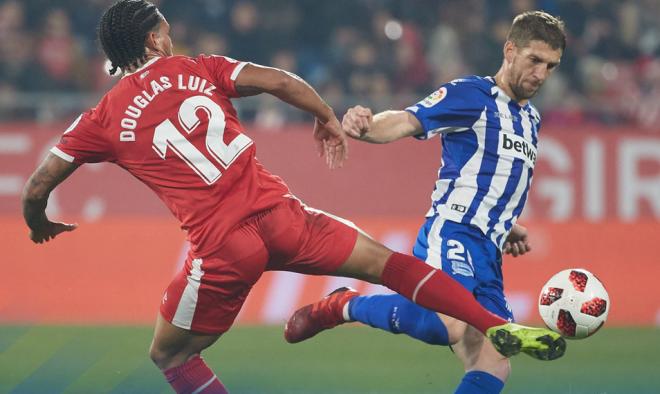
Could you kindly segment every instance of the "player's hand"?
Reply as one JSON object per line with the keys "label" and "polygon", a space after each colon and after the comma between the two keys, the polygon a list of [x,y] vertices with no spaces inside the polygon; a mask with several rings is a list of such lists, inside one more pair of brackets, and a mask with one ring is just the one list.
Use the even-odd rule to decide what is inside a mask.
{"label": "player's hand", "polygon": [[515,224],[511,230],[504,244],[504,248],[503,250],[505,254],[510,254],[514,257],[525,254],[531,250],[531,246],[528,240],[528,232],[526,228],[522,226]]}
{"label": "player's hand", "polygon": [[350,108],[344,116],[342,122],[342,126],[346,133],[351,137],[359,139],[365,134],[369,132],[373,116],[371,109],[357,105],[357,106]]}
{"label": "player's hand", "polygon": [[76,224],[68,224],[64,223],[47,221],[43,226],[37,229],[32,229],[29,235],[31,240],[35,243],[40,243],[47,242],[52,239],[53,239],[59,234],[63,232],[69,232],[74,230],[79,226]]}
{"label": "player's hand", "polygon": [[326,123],[322,123],[317,117],[315,121],[313,136],[316,142],[317,151],[320,157],[325,156],[327,165],[331,169],[335,169],[341,167],[343,163],[348,157],[348,144],[345,133],[336,117],[332,116]]}

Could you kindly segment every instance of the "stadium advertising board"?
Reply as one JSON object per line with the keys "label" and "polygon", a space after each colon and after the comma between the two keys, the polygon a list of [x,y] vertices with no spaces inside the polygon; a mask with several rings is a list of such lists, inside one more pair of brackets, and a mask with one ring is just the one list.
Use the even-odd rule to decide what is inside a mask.
{"label": "stadium advertising board", "polygon": [[[20,192],[29,175],[66,126],[59,125],[12,124],[0,126],[0,216],[6,264],[0,282],[0,321],[18,323],[152,323],[161,294],[186,254],[185,236],[152,192],[112,164],[83,165],[52,197],[47,210],[52,217],[81,223],[81,228],[46,245],[32,246],[20,215]],[[539,322],[535,301],[541,286],[552,274],[565,268],[582,267],[591,270],[606,284],[613,303],[608,324],[660,324],[660,288],[653,282],[660,274],[657,242],[660,238],[660,137],[624,129],[562,130],[544,128],[532,189],[521,223],[529,227],[534,251],[521,259],[505,258],[504,269],[508,298],[519,320]],[[348,166],[330,173],[315,155],[309,129],[303,126],[291,126],[285,131],[257,130],[249,135],[257,142],[257,157],[273,172],[283,177],[294,193],[310,205],[350,219],[395,250],[409,251],[428,203],[439,161],[439,140],[409,141],[383,146],[352,143]],[[238,319],[244,323],[281,323],[298,306],[314,300],[339,285],[349,284],[367,293],[387,291],[382,288],[349,280],[330,278],[310,278],[288,273],[268,273],[256,286]]]}

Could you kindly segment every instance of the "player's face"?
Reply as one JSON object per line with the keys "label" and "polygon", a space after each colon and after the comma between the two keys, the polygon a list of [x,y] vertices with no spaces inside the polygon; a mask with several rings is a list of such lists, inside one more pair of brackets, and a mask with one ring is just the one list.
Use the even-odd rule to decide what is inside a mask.
{"label": "player's face", "polygon": [[520,48],[516,47],[514,43],[506,43],[512,45],[511,60],[509,79],[510,87],[518,100],[524,100],[532,98],[538,91],[542,85],[559,64],[562,53],[562,49],[553,49],[545,42],[533,40],[527,46]]}
{"label": "player's face", "polygon": [[156,51],[161,53],[162,55],[171,56],[173,55],[173,46],[171,38],[169,34],[170,32],[170,25],[164,18],[159,24],[155,32],[153,40],[154,46]]}

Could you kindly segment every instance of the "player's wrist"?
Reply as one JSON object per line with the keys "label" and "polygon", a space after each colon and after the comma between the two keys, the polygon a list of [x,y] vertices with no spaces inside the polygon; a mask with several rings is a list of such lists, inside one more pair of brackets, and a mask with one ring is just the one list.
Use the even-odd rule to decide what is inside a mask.
{"label": "player's wrist", "polygon": [[332,119],[336,118],[334,111],[329,105],[325,104],[323,110],[319,113],[316,114],[316,117],[322,125],[324,125],[331,121]]}

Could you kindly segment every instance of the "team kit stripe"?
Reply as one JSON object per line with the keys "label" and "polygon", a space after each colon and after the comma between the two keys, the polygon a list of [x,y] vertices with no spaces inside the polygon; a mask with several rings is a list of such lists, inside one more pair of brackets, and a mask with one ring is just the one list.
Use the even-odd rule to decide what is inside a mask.
{"label": "team kit stripe", "polygon": [[[492,78],[467,77],[446,84],[447,97],[430,108],[419,103],[412,112],[422,119],[422,125],[433,124],[433,130],[425,132],[427,136],[436,132],[442,132],[442,163],[432,195],[432,207],[426,215],[430,217],[437,215],[453,222],[468,224],[478,228],[499,247],[503,246],[505,237],[514,225],[525,204],[532,178],[536,155],[540,118],[535,108],[529,103],[522,107],[496,86]],[[441,225],[435,223],[428,236],[428,243],[438,242]],[[426,255],[427,263],[437,266],[437,256]],[[461,121],[468,127],[462,128]],[[457,101],[451,102],[452,97]]]}
{"label": "team kit stripe", "polygon": [[[504,210],[501,212],[499,221],[494,228],[496,233],[502,234],[508,232],[514,224],[513,220],[519,216],[525,203],[531,181],[532,169],[524,169],[523,164],[521,159],[515,159],[519,170],[516,180],[517,182],[516,189],[510,193],[510,198],[508,202],[502,201],[502,204],[506,204]],[[533,135],[532,125],[523,108],[517,113],[521,121],[516,124],[516,129],[522,129],[521,133],[528,141]],[[503,244],[503,238],[495,240],[500,248]]]}
{"label": "team kit stripe", "polygon": [[50,152],[64,160],[71,163],[74,161],[74,157],[64,152],[58,148],[53,146],[50,150]]}
{"label": "team kit stripe", "polygon": [[461,223],[470,224],[474,224],[473,219],[479,206],[483,202],[486,197],[490,198],[491,190],[491,184],[496,171],[496,167],[500,160],[493,156],[493,152],[496,152],[500,138],[499,126],[491,127],[487,127],[497,125],[498,121],[493,114],[495,109],[492,104],[487,107],[490,111],[486,111],[487,119],[487,126],[485,130],[485,140],[484,155],[481,161],[479,169],[476,175],[471,174],[476,180],[476,192]]}
{"label": "team kit stripe", "polygon": [[[491,238],[497,245],[498,237],[505,231],[503,219],[510,218],[510,214],[519,199],[521,192],[519,186],[524,185],[522,178],[527,178],[523,171],[523,160],[518,158],[513,158],[510,160],[499,160],[498,163],[507,163],[499,173],[510,173],[502,192],[498,197],[497,203],[493,206],[488,214],[489,220],[487,227],[489,228],[487,236],[492,237],[495,232],[496,237]],[[523,129],[519,121],[520,117],[515,117],[513,113],[517,113],[516,104],[507,98],[507,103],[498,100],[498,109],[508,117],[501,119],[502,125],[502,129],[512,129],[516,135],[524,136]]]}
{"label": "team kit stripe", "polygon": [[199,288],[201,283],[201,279],[205,272],[201,269],[202,263],[202,259],[197,258],[197,259],[192,260],[192,266],[191,271],[187,278],[188,282],[181,297],[172,321],[172,324],[178,327],[190,330],[194,315],[197,304]]}
{"label": "team kit stripe", "polygon": [[210,385],[216,380],[218,379],[216,375],[215,375],[205,383],[192,392],[191,394],[197,394],[202,393],[204,389],[205,389]]}
{"label": "team kit stripe", "polygon": [[487,110],[485,107],[476,123],[472,126],[477,138],[477,150],[464,165],[460,171],[460,175],[454,180],[454,186],[448,198],[446,203],[439,207],[438,212],[440,215],[457,222],[461,222],[466,212],[451,208],[453,206],[460,206],[465,207],[465,201],[472,201],[477,190],[476,177],[472,175],[477,173],[479,167],[480,167],[484,152],[486,128],[486,116]]}
{"label": "team kit stripe", "polygon": [[442,238],[440,234],[440,230],[445,222],[445,220],[439,216],[434,218],[433,223],[429,231],[427,239],[427,245],[425,262],[431,266],[438,269],[442,269]]}
{"label": "team kit stripe", "polygon": [[[471,221],[472,224],[482,229],[492,226],[493,219],[491,216],[495,208],[497,208],[497,202],[505,192],[507,184],[511,177],[493,176],[496,174],[507,174],[511,172],[512,162],[508,160],[500,160],[497,157],[496,166],[489,179],[491,181],[486,188],[482,190],[484,194],[487,193],[485,200],[480,201],[476,212]],[[505,114],[510,116],[507,106],[508,97],[501,95],[495,88],[491,91],[497,95],[495,102],[494,112]],[[498,124],[496,130],[512,128],[512,120],[507,116],[505,118],[493,119],[492,124]],[[497,146],[490,152],[497,151]],[[496,143],[499,144],[499,134]]]}

